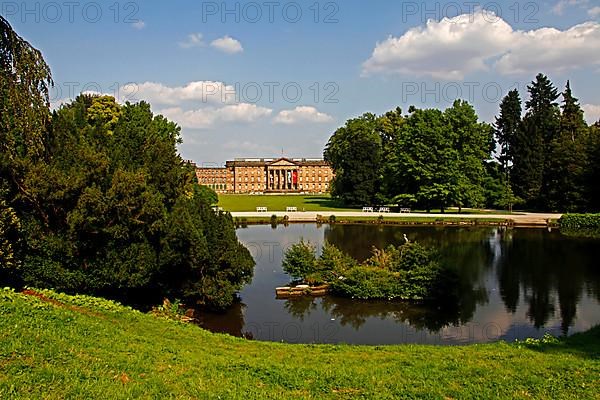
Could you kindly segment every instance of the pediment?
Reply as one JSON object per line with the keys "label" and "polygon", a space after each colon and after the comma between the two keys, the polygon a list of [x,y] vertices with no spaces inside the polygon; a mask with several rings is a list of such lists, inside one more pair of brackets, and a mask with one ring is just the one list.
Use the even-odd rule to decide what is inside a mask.
{"label": "pediment", "polygon": [[298,164],[288,159],[284,158],[280,158],[280,159],[273,161],[268,164],[270,166],[288,166],[292,167],[293,166],[297,166]]}

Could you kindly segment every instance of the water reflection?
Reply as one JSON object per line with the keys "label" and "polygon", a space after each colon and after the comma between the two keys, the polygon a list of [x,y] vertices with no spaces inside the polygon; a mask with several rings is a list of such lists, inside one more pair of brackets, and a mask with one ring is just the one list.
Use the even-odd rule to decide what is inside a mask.
{"label": "water reflection", "polygon": [[[358,225],[292,225],[285,227],[259,226],[238,230],[239,237],[251,250],[257,262],[254,281],[239,294],[243,301],[223,315],[204,315],[202,325],[208,329],[263,340],[298,342],[337,342],[378,344],[411,342],[448,344],[539,336],[548,330],[554,334],[568,334],[587,329],[600,322],[600,270],[597,265],[600,248],[598,240],[566,238],[557,231],[530,229],[413,227]],[[319,247],[327,240],[362,261],[370,256],[372,246],[383,247],[389,244],[402,244],[404,233],[412,240],[434,246],[439,249],[444,263],[454,269],[459,277],[457,298],[437,304],[414,305],[402,302],[362,301],[334,297],[275,300],[274,288],[287,282],[288,278],[281,269],[281,259],[285,248],[303,238],[311,241]]]}

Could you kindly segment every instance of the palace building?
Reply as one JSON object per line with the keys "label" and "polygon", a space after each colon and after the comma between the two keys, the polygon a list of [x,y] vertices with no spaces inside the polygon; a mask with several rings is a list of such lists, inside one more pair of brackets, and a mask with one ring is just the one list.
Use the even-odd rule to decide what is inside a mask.
{"label": "palace building", "polygon": [[300,159],[280,158],[278,159],[236,159],[232,161],[227,161],[225,167],[196,167],[196,173],[200,184],[207,186],[219,193],[249,194],[292,193],[309,193],[313,194],[328,193],[334,174],[328,163],[321,159]]}

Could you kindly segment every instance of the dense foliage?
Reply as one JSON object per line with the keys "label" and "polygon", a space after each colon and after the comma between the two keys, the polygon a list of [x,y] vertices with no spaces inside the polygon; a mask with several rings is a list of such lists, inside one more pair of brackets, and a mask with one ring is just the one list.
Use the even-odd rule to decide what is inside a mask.
{"label": "dense foliage", "polygon": [[310,283],[328,283],[333,292],[342,296],[361,299],[388,299],[421,300],[451,296],[452,275],[439,264],[437,253],[417,243],[407,243],[398,247],[391,245],[384,249],[374,248],[372,256],[361,264],[330,243],[326,243],[320,256],[317,259],[315,247],[309,243],[302,241],[287,249],[283,262],[284,270],[294,278]]}
{"label": "dense foliage", "polygon": [[[494,126],[480,122],[472,106],[459,99],[447,110],[410,108],[406,116],[398,108],[379,116],[368,114],[348,121],[331,136],[324,153],[325,159],[330,162],[336,174],[332,187],[332,195],[350,205],[394,203],[404,207],[416,207],[424,209],[455,207],[491,207],[512,209],[513,204],[536,210],[567,211],[591,211],[600,209],[600,192],[596,183],[600,180],[600,126],[588,127],[583,118],[583,112],[568,83],[560,95],[548,77],[540,73],[528,87],[529,97],[523,109],[521,98],[517,90],[510,91],[502,101]],[[562,94],[562,106],[557,102]]]}
{"label": "dense foliage", "polygon": [[47,99],[47,85],[51,84],[49,71],[40,54],[12,31],[2,19],[1,51],[2,81],[0,140],[3,155],[0,159],[0,256],[3,262],[0,278],[18,280],[27,285],[50,287],[70,292],[96,293],[136,301],[154,301],[162,296],[177,297],[216,307],[225,307],[231,303],[237,290],[252,277],[253,259],[237,239],[230,214],[216,213],[209,206],[216,201],[216,195],[197,184],[193,168],[184,163],[177,151],[177,145],[181,143],[180,128],[163,117],[154,115],[147,103],[119,105],[111,96],[81,96],[50,114]]}
{"label": "dense foliage", "polygon": [[562,233],[572,236],[591,237],[600,238],[600,214],[565,214],[559,220],[559,224]]}
{"label": "dense foliage", "polygon": [[600,214],[567,214],[563,215],[559,221],[561,227],[568,228],[591,228],[600,229]]}

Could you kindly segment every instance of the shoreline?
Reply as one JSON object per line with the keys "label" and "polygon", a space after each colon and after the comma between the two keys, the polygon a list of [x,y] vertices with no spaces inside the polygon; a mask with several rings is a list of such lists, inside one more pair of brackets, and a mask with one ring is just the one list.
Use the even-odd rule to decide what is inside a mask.
{"label": "shoreline", "polygon": [[557,221],[563,214],[530,213],[510,214],[437,214],[415,213],[406,214],[390,213],[383,214],[375,213],[347,212],[326,213],[308,212],[276,212],[231,212],[232,216],[236,225],[273,225],[273,216],[276,216],[276,224],[299,223],[332,224],[395,225],[424,226],[498,226],[536,228],[558,228]]}

